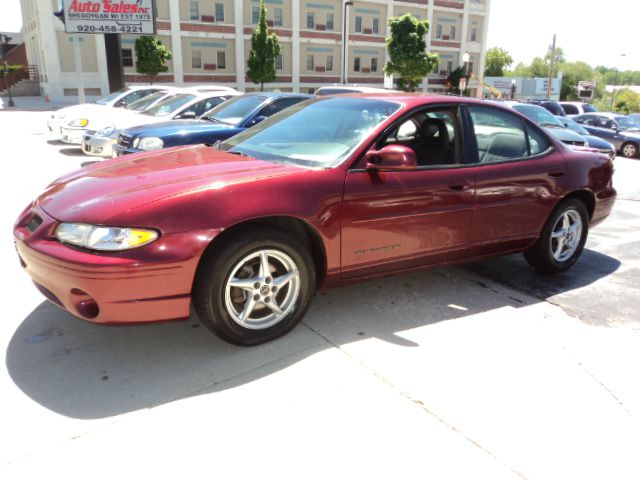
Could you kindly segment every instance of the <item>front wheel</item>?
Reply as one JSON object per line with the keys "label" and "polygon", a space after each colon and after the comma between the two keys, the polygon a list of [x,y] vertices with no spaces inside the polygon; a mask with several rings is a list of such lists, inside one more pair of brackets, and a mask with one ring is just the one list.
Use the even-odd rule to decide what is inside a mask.
{"label": "front wheel", "polygon": [[299,322],[306,312],[315,288],[315,273],[308,249],[295,238],[277,229],[244,232],[206,254],[196,276],[193,295],[194,306],[202,322],[221,338],[238,345],[255,345],[269,341],[285,334]]}
{"label": "front wheel", "polygon": [[545,273],[557,273],[569,269],[577,260],[581,254],[588,235],[589,218],[587,210],[583,203],[577,199],[567,199],[556,208],[547,221],[540,237],[536,242],[524,255],[529,264],[538,270]]}
{"label": "front wheel", "polygon": [[621,151],[624,157],[629,158],[636,158],[638,155],[638,145],[630,142],[629,143],[625,143],[622,148]]}

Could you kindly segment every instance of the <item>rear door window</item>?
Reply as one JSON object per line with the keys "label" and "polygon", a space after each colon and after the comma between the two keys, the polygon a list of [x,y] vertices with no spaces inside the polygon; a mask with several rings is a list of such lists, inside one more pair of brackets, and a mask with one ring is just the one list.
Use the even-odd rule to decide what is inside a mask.
{"label": "rear door window", "polygon": [[527,128],[525,121],[507,112],[483,107],[470,106],[468,108],[473,125],[477,146],[479,163],[487,164],[520,159],[524,159],[541,154],[550,149],[551,145],[544,135],[532,127]]}

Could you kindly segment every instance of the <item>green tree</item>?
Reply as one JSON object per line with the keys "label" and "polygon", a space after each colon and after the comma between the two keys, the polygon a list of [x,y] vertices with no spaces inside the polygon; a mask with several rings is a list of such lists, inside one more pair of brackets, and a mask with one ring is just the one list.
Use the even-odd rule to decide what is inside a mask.
{"label": "green tree", "polygon": [[597,81],[596,77],[597,75],[593,68],[584,62],[568,62],[559,65],[558,70],[563,74],[560,97],[563,100],[578,100],[578,83],[581,81]]}
{"label": "green tree", "polygon": [[384,68],[385,74],[390,75],[396,74],[400,77],[397,82],[398,88],[405,91],[415,91],[423,78],[436,68],[438,64],[438,55],[427,53],[425,39],[430,27],[428,21],[419,20],[409,13],[399,17],[389,18],[390,36],[387,40],[387,47],[389,59]]}
{"label": "green tree", "polygon": [[448,92],[455,94],[461,94],[460,86],[460,82],[462,78],[467,77],[467,79],[469,75],[464,66],[460,66],[452,71],[449,75],[447,81],[448,79]]}
{"label": "green tree", "polygon": [[276,59],[281,52],[281,47],[279,43],[277,35],[269,32],[266,19],[266,9],[264,0],[260,0],[260,17],[258,26],[253,31],[251,41],[251,48],[247,65],[247,76],[255,83],[260,85],[260,90],[263,91],[265,83],[274,81],[276,77],[276,72],[275,63]]}
{"label": "green tree", "polygon": [[146,75],[150,83],[153,83],[154,78],[160,73],[167,72],[168,68],[165,63],[172,58],[172,52],[166,48],[158,38],[154,36],[141,36],[136,39],[135,44],[136,58],[137,56],[136,67],[136,71],[141,74]]}
{"label": "green tree", "polygon": [[507,51],[497,46],[487,50],[486,58],[485,76],[501,77],[505,75],[505,70],[513,63],[513,59]]}
{"label": "green tree", "polygon": [[[555,52],[555,63],[556,65],[564,63],[566,60],[564,52],[561,47],[556,47]],[[548,48],[547,53],[544,58],[544,63],[548,65],[550,64],[552,57],[552,51],[553,47],[551,44]]]}
{"label": "green tree", "polygon": [[633,113],[640,113],[640,95],[632,90],[627,88],[616,90],[614,101],[614,111],[626,115]]}

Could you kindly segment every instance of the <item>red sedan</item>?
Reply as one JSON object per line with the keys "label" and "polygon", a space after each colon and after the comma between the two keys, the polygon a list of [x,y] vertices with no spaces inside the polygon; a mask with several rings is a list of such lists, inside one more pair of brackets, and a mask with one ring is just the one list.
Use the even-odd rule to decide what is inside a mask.
{"label": "red sedan", "polygon": [[78,317],[98,323],[134,323],[188,318],[192,302],[202,322],[229,342],[247,345],[268,341],[286,333],[302,319],[317,288],[434,266],[473,261],[489,256],[523,252],[531,265],[544,272],[561,272],[572,266],[580,256],[590,228],[610,214],[617,193],[612,186],[612,162],[605,156],[571,150],[518,113],[471,99],[448,97],[376,94],[319,98],[301,103],[214,147],[182,147],[98,163],[58,179],[19,216],[13,232],[22,265],[44,296]]}

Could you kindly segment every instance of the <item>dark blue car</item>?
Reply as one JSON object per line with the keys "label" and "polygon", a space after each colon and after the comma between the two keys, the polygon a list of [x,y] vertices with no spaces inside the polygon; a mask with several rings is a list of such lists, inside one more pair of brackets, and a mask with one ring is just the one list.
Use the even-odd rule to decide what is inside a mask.
{"label": "dark blue car", "polygon": [[185,120],[177,120],[129,128],[121,132],[118,141],[114,148],[117,155],[121,155],[184,145],[195,144],[213,144],[231,137],[255,125],[274,114],[288,107],[312,97],[311,95],[301,94],[266,92],[258,92],[235,97],[219,105],[202,115],[199,119]]}

